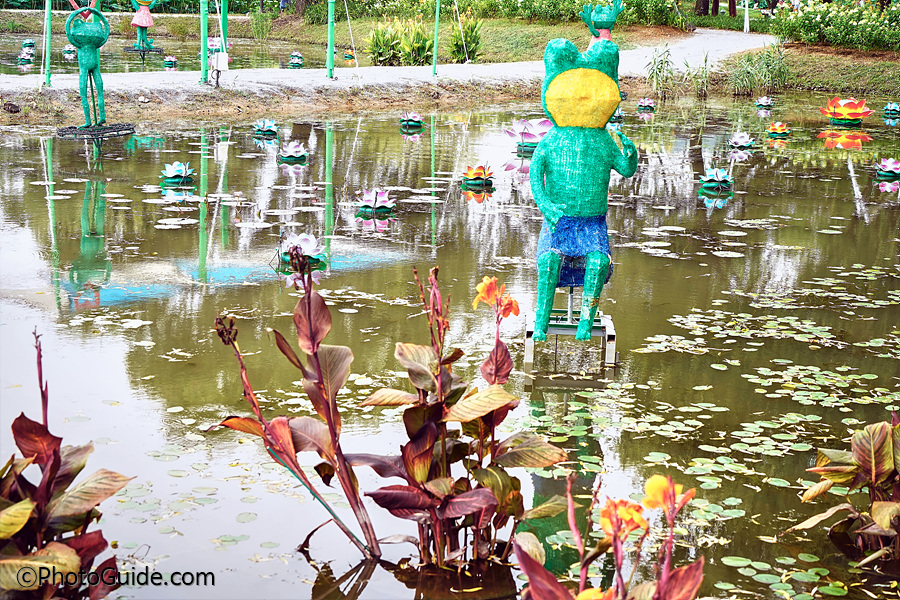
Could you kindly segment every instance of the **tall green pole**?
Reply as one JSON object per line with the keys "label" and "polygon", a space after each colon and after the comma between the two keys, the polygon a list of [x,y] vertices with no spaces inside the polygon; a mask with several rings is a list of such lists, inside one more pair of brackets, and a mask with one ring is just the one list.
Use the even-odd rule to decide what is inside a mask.
{"label": "tall green pole", "polygon": [[[434,179],[436,175],[435,168],[435,116],[431,115],[430,131],[431,169],[431,181],[433,186]],[[431,210],[432,247],[434,253],[436,250],[436,203],[432,203]],[[432,197],[436,196],[436,192],[432,192]]]}
{"label": "tall green pole", "polygon": [[[49,183],[47,187],[48,209],[48,214],[51,248],[50,257],[54,295],[56,300],[57,308],[61,308],[60,287],[60,265],[58,245],[58,240],[56,230],[57,225],[56,221],[54,193],[54,185]],[[46,181],[53,181],[53,137],[46,139],[46,151],[45,155],[46,167]]]}
{"label": "tall green pole", "polygon": [[44,51],[44,66],[45,78],[44,87],[52,87],[50,79],[51,75],[50,68],[51,40],[51,0],[45,0]]}
{"label": "tall green pole", "polygon": [[205,129],[201,129],[200,164],[200,175],[199,194],[201,198],[199,209],[199,228],[198,251],[198,278],[203,282],[207,282],[208,278],[206,261],[208,249],[208,236],[207,227],[208,205],[206,196],[208,189],[208,168],[207,164],[209,151]]}
{"label": "tall green pole", "polygon": [[335,25],[334,20],[335,4],[335,0],[329,0],[328,7],[328,46],[326,59],[327,77],[332,79],[334,70],[334,59],[335,49],[334,45],[335,39]]}
{"label": "tall green pole", "polygon": [[326,123],[325,169],[325,209],[326,207],[324,230],[324,245],[325,253],[330,265],[331,253],[331,236],[333,232],[334,210],[333,167],[333,127],[331,123]]}
{"label": "tall green pole", "polygon": [[222,0],[221,5],[221,52],[227,52],[227,42],[228,34],[227,30],[228,22],[227,24],[228,12],[228,0]]}
{"label": "tall green pole", "polygon": [[208,11],[209,5],[208,0],[200,0],[200,51],[201,75],[200,84],[206,84],[208,80]]}
{"label": "tall green pole", "polygon": [[435,21],[433,45],[433,67],[432,72],[433,76],[436,76],[437,67],[438,45],[439,22],[440,10],[440,0],[436,0]]}

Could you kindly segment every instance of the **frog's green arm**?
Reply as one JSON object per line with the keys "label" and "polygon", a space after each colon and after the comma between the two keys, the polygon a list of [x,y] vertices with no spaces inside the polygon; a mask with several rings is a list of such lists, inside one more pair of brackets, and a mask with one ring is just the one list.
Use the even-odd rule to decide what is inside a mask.
{"label": "frog's green arm", "polygon": [[614,152],[613,168],[624,177],[631,177],[635,173],[638,162],[638,152],[633,142],[620,132],[617,133],[623,145],[622,152]]}
{"label": "frog's green arm", "polygon": [[168,0],[153,0],[149,6],[149,9],[152,10],[159,4],[166,2]]}
{"label": "frog's green arm", "polygon": [[131,0],[131,4],[133,8],[135,11],[139,10],[140,6],[136,1],[137,0]]}
{"label": "frog's green arm", "polygon": [[529,172],[530,176],[532,191],[536,204],[550,225],[551,229],[555,229],[556,224],[563,212],[563,206],[553,201],[547,192],[545,178],[549,159],[545,146],[538,146],[533,156]]}

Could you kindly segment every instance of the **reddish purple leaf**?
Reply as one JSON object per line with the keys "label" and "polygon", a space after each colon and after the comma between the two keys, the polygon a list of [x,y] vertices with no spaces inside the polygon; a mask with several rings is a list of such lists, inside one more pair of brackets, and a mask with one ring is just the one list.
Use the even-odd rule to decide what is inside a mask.
{"label": "reddish purple leaf", "polygon": [[531,597],[535,600],[572,600],[572,595],[567,588],[558,582],[556,578],[539,563],[535,560],[516,543],[514,543],[514,550],[520,567],[528,578]]}
{"label": "reddish purple leaf", "polygon": [[289,418],[282,416],[278,416],[269,423],[269,442],[277,449],[283,452],[289,456],[295,456],[297,452],[293,443],[293,432],[291,427]]}
{"label": "reddish purple leaf", "polygon": [[892,428],[886,421],[866,426],[863,430],[855,432],[851,440],[851,445],[853,460],[857,463],[866,483],[871,486],[876,486],[889,477],[894,468],[894,463],[892,443]]}
{"label": "reddish purple leaf", "polygon": [[494,347],[482,365],[481,370],[482,375],[489,384],[494,385],[494,384],[501,385],[507,382],[513,366],[512,360],[508,349],[505,343],[501,340],[497,339]]}
{"label": "reddish purple leaf", "polygon": [[311,451],[317,452],[322,458],[330,461],[334,460],[335,452],[327,426],[321,421],[312,417],[295,417],[289,419],[293,446],[296,452]]}
{"label": "reddish purple leaf", "polygon": [[107,548],[108,544],[104,538],[101,531],[98,530],[64,539],[63,542],[71,548],[76,551],[81,561],[82,568],[85,568],[97,556]]}
{"label": "reddish purple leaf", "polygon": [[439,518],[455,518],[465,516],[474,513],[491,506],[496,507],[498,503],[497,499],[489,488],[477,488],[446,500],[438,512]]}
{"label": "reddish purple leaf", "polygon": [[396,509],[428,509],[436,506],[438,502],[417,488],[405,485],[392,485],[380,488],[372,492],[366,493],[381,507],[389,510]]}
{"label": "reddish purple leaf", "polygon": [[403,509],[388,509],[393,516],[403,519],[415,521],[419,523],[426,524],[431,523],[431,518],[429,514],[423,510]]}
{"label": "reddish purple leaf", "polygon": [[434,445],[437,438],[437,429],[433,422],[426,422],[411,440],[400,448],[406,471],[415,482],[422,483],[427,481],[432,466],[434,451]]}
{"label": "reddish purple leaf", "polygon": [[86,465],[87,459],[94,450],[94,445],[90,442],[81,446],[63,446],[61,449],[61,462],[60,467],[53,482],[53,493],[57,492],[67,487],[83,469]]}
{"label": "reddish purple leaf", "polygon": [[17,446],[24,457],[34,457],[34,464],[44,464],[50,460],[54,452],[59,452],[62,439],[53,435],[40,423],[30,420],[23,413],[12,422],[12,433]]}
{"label": "reddish purple leaf", "polygon": [[297,329],[299,346],[304,353],[310,355],[317,351],[320,343],[331,329],[332,323],[330,312],[324,300],[314,289],[302,297],[298,302],[294,310],[293,319]]}
{"label": "reddish purple leaf", "polygon": [[405,479],[407,478],[404,472],[401,457],[395,456],[383,456],[359,453],[361,454],[345,454],[344,457],[348,463],[354,466],[369,466],[381,477],[399,477]]}
{"label": "reddish purple leaf", "polygon": [[114,556],[107,559],[97,566],[96,570],[100,575],[98,583],[89,587],[89,600],[100,600],[107,597],[113,591],[119,587],[118,581],[119,573],[116,562],[116,558]]}
{"label": "reddish purple leaf", "polygon": [[302,370],[303,366],[301,361],[283,335],[276,330],[272,330],[276,340],[276,344],[278,348],[288,359],[295,367]]}
{"label": "reddish purple leaf", "polygon": [[703,578],[704,557],[701,556],[700,559],[693,563],[676,569],[671,572],[666,586],[664,600],[694,600],[698,594]]}
{"label": "reddish purple leaf", "polygon": [[229,416],[219,424],[209,429],[224,426],[239,431],[252,434],[262,438],[265,437],[263,426],[260,422],[254,419],[247,417]]}

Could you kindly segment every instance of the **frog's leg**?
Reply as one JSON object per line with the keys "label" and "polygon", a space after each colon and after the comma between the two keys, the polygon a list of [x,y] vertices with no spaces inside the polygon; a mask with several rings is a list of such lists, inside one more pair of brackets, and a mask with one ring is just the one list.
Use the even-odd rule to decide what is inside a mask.
{"label": "frog's leg", "polygon": [[553,306],[556,289],[558,283],[562,259],[560,255],[552,251],[548,251],[538,257],[538,293],[535,322],[535,329],[533,337],[534,341],[545,341],[548,327],[550,314]]}
{"label": "frog's leg", "polygon": [[610,264],[610,256],[602,252],[597,251],[586,254],[586,267],[580,319],[576,335],[576,340],[589,340],[591,336],[591,331],[598,306],[602,289],[607,277]]}
{"label": "frog's leg", "polygon": [[92,70],[94,85],[96,90],[97,98],[98,119],[96,125],[102,125],[106,123],[105,106],[102,77],[98,65],[98,67]]}
{"label": "frog's leg", "polygon": [[85,124],[79,127],[83,129],[91,126],[91,122],[90,105],[88,93],[88,83],[89,71],[81,67],[79,74],[79,89],[82,106],[85,118]]}

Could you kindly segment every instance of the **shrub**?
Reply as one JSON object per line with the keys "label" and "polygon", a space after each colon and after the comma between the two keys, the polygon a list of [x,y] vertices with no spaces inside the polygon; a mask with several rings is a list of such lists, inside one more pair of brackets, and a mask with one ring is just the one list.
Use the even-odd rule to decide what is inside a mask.
{"label": "shrub", "polygon": [[704,53],[704,58],[702,63],[696,67],[691,67],[687,61],[685,61],[685,67],[684,82],[690,84],[694,90],[698,98],[706,98],[709,90],[711,73],[708,58],[708,53]]}
{"label": "shrub", "polygon": [[625,4],[625,9],[620,16],[618,22],[624,25],[637,23],[647,25],[678,25],[679,17],[673,0],[631,0]]}
{"label": "shrub", "polygon": [[[169,34],[180,41],[184,41],[190,37],[198,34],[199,30],[198,23],[194,18],[176,17],[169,17],[165,19],[166,30]],[[128,19],[122,19],[122,23],[129,23]]]}
{"label": "shrub", "polygon": [[258,7],[257,10],[252,11],[250,15],[250,26],[252,35],[256,41],[261,42],[268,40],[271,34],[274,17],[272,13],[268,12],[259,12]]}
{"label": "shrub", "polygon": [[675,81],[674,66],[671,57],[671,53],[667,44],[661,49],[655,49],[650,61],[646,66],[648,74],[648,81],[655,95],[664,100],[668,97],[674,94],[674,85]]}
{"label": "shrub", "polygon": [[859,4],[845,0],[826,2],[819,0],[804,0],[795,11],[787,5],[775,10],[775,16],[771,30],[785,38],[806,43],[828,43],[832,45],[865,49],[877,49],[900,50],[900,3],[894,2],[882,9],[878,4],[872,3]]}
{"label": "shrub", "polygon": [[400,64],[400,39],[402,26],[396,19],[393,23],[389,21],[385,21],[378,23],[369,36],[366,50],[370,57],[373,65],[395,66]]}
{"label": "shrub", "polygon": [[434,42],[421,20],[411,20],[404,23],[400,38],[400,64],[408,66],[417,66],[426,65],[432,63]]}
{"label": "shrub", "polygon": [[482,21],[471,17],[470,15],[465,15],[460,20],[456,27],[452,29],[450,37],[450,49],[451,59],[456,63],[473,62],[476,60],[480,50],[481,43],[480,30],[481,32]]}

